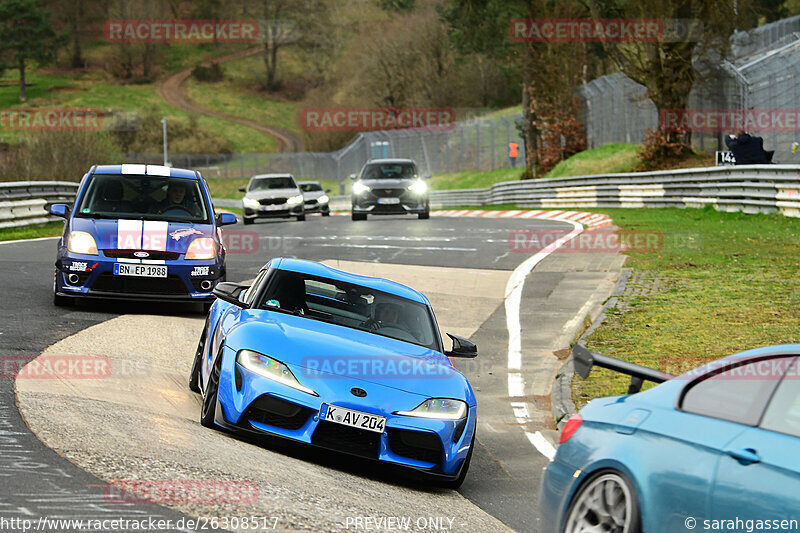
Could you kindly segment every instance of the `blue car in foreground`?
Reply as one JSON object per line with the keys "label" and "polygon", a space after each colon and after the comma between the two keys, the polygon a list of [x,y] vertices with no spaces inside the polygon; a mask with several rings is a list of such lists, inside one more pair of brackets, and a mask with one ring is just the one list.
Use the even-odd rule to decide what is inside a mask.
{"label": "blue car in foreground", "polygon": [[637,391],[643,379],[662,383],[645,391],[624,396],[594,399],[565,424],[555,458],[545,469],[540,496],[543,532],[652,532],[797,530],[800,512],[800,343],[754,349],[711,362],[677,377],[593,353],[578,345],[573,352],[577,372],[586,378],[593,364],[633,375],[632,388]]}
{"label": "blue car in foreground", "polygon": [[63,235],[59,242],[54,276],[53,297],[55,305],[70,305],[78,298],[133,299],[200,303],[208,307],[215,300],[212,291],[217,282],[225,279],[225,249],[221,239],[220,226],[237,223],[235,215],[226,212],[215,216],[207,186],[198,172],[161,166],[125,164],[94,166],[82,179],[73,205],[52,204],[48,212],[66,219]]}
{"label": "blue car in foreground", "polygon": [[467,378],[454,368],[448,357],[476,357],[476,345],[452,334],[453,350],[445,352],[430,303],[424,295],[408,287],[383,279],[346,273],[315,262],[277,257],[263,267],[251,286],[223,282],[213,291],[219,300],[212,306],[196,352],[189,388],[203,394],[201,424],[207,427],[278,436],[304,443],[414,469],[441,486],[458,487],[465,478],[472,453],[476,424],[476,399]]}

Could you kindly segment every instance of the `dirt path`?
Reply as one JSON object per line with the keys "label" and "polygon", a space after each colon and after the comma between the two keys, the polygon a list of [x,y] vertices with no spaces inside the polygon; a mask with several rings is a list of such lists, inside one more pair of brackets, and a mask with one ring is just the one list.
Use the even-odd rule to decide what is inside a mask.
{"label": "dirt path", "polygon": [[[159,82],[157,89],[159,94],[165,102],[188,112],[197,113],[225,120],[258,130],[272,137],[277,141],[280,152],[296,152],[303,151],[305,146],[304,139],[300,135],[279,127],[266,125],[252,120],[245,119],[202,107],[190,99],[185,92],[185,83],[191,74],[193,67],[188,67]],[[256,46],[217,58],[217,62],[222,63],[260,54],[262,50],[262,46]]]}

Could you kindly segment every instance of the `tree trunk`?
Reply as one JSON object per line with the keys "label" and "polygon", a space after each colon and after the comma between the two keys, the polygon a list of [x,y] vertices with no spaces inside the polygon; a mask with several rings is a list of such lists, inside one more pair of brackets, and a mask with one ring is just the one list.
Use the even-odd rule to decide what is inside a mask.
{"label": "tree trunk", "polygon": [[83,0],[77,1],[76,14],[71,19],[71,29],[73,46],[71,63],[73,68],[81,68],[86,65],[82,56],[82,41],[81,30],[83,18]]}
{"label": "tree trunk", "polygon": [[534,172],[539,163],[538,150],[538,132],[534,125],[535,118],[531,110],[530,93],[530,89],[532,80],[531,65],[531,52],[528,48],[526,51],[526,58],[523,67],[522,94],[523,120],[523,130],[525,146],[525,150],[526,166]]}
{"label": "tree trunk", "polygon": [[25,84],[26,86],[25,73],[25,62],[24,58],[20,57],[19,62],[19,73],[20,101],[26,101],[26,89]]}

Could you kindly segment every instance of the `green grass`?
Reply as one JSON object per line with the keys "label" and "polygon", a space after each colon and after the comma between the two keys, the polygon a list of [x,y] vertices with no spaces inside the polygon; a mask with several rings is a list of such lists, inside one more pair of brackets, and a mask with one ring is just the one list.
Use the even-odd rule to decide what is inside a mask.
{"label": "green grass", "polygon": [[480,188],[489,187],[497,183],[520,180],[519,179],[524,169],[520,168],[514,169],[500,169],[492,171],[467,171],[445,174],[434,175],[429,182],[432,190],[446,190],[457,189]]}
{"label": "green grass", "polygon": [[639,162],[637,154],[640,146],[631,144],[611,144],[580,152],[560,162],[543,177],[550,178],[611,173],[631,172]]}
{"label": "green grass", "polygon": [[[0,108],[23,107],[87,107],[100,109],[105,113],[113,111],[123,111],[132,112],[153,110],[167,118],[168,129],[171,121],[180,121],[188,125],[190,114],[166,104],[158,95],[155,84],[133,84],[125,85],[105,80],[98,74],[79,75],[73,78],[41,74],[33,71],[28,75],[29,80],[36,85],[27,89],[28,101],[21,105],[18,100],[18,86],[0,86]],[[233,145],[234,152],[253,152],[274,151],[276,146],[274,139],[263,133],[225,120],[199,115],[197,124],[230,140]],[[4,131],[1,135],[4,141],[15,143],[20,141],[29,133],[18,131]],[[7,82],[17,79],[13,73],[7,72],[1,80]]]}
{"label": "green grass", "polygon": [[61,221],[50,222],[50,223],[34,225],[16,228],[4,228],[0,229],[0,242],[47,237],[59,236],[63,233],[64,223]]}
{"label": "green grass", "polygon": [[[592,210],[609,214],[618,226],[627,231],[662,232],[664,245],[659,253],[630,253],[626,265],[640,275],[639,284],[647,288],[657,279],[662,289],[643,296],[629,297],[626,310],[610,309],[605,323],[587,339],[589,348],[607,355],[671,372],[688,370],[704,362],[743,350],[765,345],[800,341],[800,220],[779,215],[753,215],[718,212],[711,209],[606,209]],[[573,383],[573,397],[579,406],[593,397],[625,394],[629,380],[623,375],[596,368],[586,382],[576,377]]]}

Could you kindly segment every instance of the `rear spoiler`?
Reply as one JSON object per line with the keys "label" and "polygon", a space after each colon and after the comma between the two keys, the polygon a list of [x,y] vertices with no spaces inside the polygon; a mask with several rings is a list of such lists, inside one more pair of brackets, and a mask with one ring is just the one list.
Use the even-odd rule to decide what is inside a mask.
{"label": "rear spoiler", "polygon": [[589,350],[580,344],[575,344],[572,351],[573,362],[575,370],[583,379],[588,378],[594,365],[632,376],[627,394],[634,394],[640,391],[644,380],[656,383],[662,383],[676,376],[671,374],[600,354]]}

